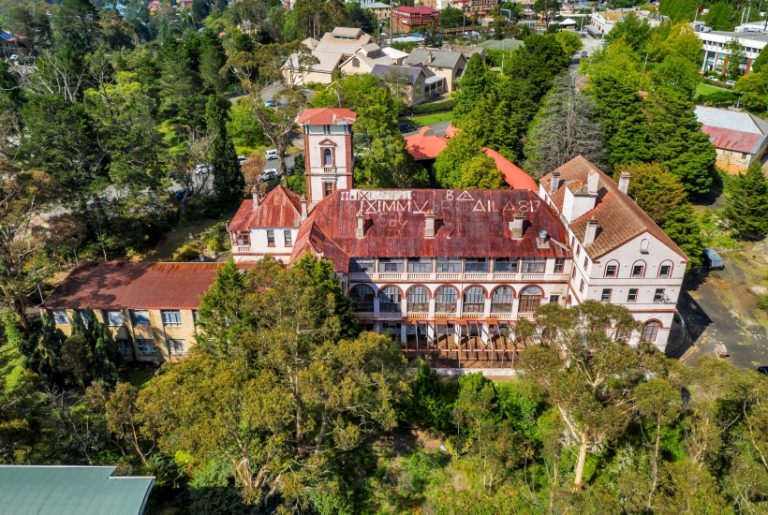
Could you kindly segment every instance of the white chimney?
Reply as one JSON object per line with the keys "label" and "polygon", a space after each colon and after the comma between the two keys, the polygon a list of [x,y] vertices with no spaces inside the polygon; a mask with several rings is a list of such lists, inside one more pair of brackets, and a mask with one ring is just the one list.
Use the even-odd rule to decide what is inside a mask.
{"label": "white chimney", "polygon": [[358,211],[356,215],[357,221],[356,237],[359,239],[363,238],[365,234],[364,215],[362,211]]}
{"label": "white chimney", "polygon": [[511,234],[511,238],[514,240],[522,239],[524,234],[524,226],[525,218],[521,215],[518,214],[514,216],[513,221],[509,222],[509,225]]}
{"label": "white chimney", "polygon": [[550,195],[554,195],[557,191],[559,187],[560,181],[560,172],[556,171],[555,170],[552,174],[552,175],[549,193]]}
{"label": "white chimney", "polygon": [[253,208],[255,208],[259,207],[260,203],[258,185],[255,185],[252,189]]}
{"label": "white chimney", "polygon": [[425,238],[435,238],[435,215],[430,209],[425,215]]}
{"label": "white chimney", "polygon": [[598,173],[594,171],[590,171],[587,180],[587,192],[591,195],[597,195],[598,191],[599,177]]}
{"label": "white chimney", "polygon": [[631,177],[631,174],[627,172],[622,172],[619,179],[618,184],[618,189],[623,193],[628,194],[628,190]]}
{"label": "white chimney", "polygon": [[307,200],[306,198],[303,194],[300,201],[301,207],[301,220],[303,221],[307,219]]}
{"label": "white chimney", "polygon": [[583,244],[586,247],[590,246],[594,242],[596,238],[599,225],[597,220],[593,217],[589,219],[586,227],[584,239]]}

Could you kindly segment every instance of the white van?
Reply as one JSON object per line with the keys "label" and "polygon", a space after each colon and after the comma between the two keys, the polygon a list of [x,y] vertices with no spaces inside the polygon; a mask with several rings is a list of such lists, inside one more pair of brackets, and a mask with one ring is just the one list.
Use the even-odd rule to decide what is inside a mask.
{"label": "white van", "polygon": [[278,159],[278,154],[276,149],[270,149],[265,152],[265,156],[267,160],[274,160]]}

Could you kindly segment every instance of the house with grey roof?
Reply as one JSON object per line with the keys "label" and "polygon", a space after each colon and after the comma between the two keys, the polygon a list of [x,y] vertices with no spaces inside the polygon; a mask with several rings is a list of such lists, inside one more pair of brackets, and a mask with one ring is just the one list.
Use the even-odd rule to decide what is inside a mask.
{"label": "house with grey roof", "polygon": [[458,88],[458,82],[463,72],[466,65],[466,59],[463,53],[459,51],[430,48],[414,48],[404,63],[406,66],[425,66],[431,70],[434,74],[445,79],[446,87],[448,91],[453,91]]}
{"label": "house with grey roof", "polygon": [[695,111],[698,120],[702,125],[701,130],[708,135],[710,140],[716,149],[717,157],[716,165],[728,173],[739,173],[745,170],[754,163],[760,161],[768,145],[768,122],[761,119],[747,112],[737,110],[700,106],[696,106]]}
{"label": "house with grey roof", "polygon": [[435,74],[427,66],[401,66],[377,64],[373,69],[371,73],[380,79],[381,83],[390,89],[392,94],[399,97],[409,106],[417,105],[431,98],[442,94],[446,89],[445,79]]}
{"label": "house with grey roof", "polygon": [[294,85],[301,85],[313,83],[330,84],[335,73],[340,71],[347,74],[370,73],[376,64],[392,64],[396,61],[383,52],[370,35],[358,28],[344,27],[336,27],[330,32],[325,33],[320,40],[308,38],[301,42],[312,56],[311,63],[307,63],[301,54],[292,54],[282,67],[283,76],[287,84]]}

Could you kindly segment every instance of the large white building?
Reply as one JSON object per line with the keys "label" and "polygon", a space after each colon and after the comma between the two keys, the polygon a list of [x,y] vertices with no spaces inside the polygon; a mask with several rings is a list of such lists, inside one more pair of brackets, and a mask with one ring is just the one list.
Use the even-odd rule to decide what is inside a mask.
{"label": "large white building", "polygon": [[571,306],[589,299],[625,305],[643,328],[626,337],[635,342],[641,337],[665,349],[688,258],[626,194],[629,176],[621,177],[620,186],[582,157],[577,157],[542,179],[539,190],[358,190],[352,185],[351,112],[344,109],[309,110],[301,116],[306,146],[307,199],[278,186],[263,199],[244,201],[229,227],[236,261],[248,261],[271,255],[290,262],[308,253],[331,260],[360,319],[367,328],[392,334],[403,342],[407,353],[425,354],[434,359],[483,366],[513,363],[518,349],[514,334],[515,323],[522,318],[530,318],[543,302]]}
{"label": "large white building", "polygon": [[739,67],[745,75],[751,71],[752,64],[762,50],[768,43],[768,33],[706,31],[706,27],[697,25],[695,34],[702,40],[703,55],[701,67],[702,72],[714,71],[720,73],[726,70],[731,53],[727,46],[729,42],[736,40],[743,48],[743,57]]}

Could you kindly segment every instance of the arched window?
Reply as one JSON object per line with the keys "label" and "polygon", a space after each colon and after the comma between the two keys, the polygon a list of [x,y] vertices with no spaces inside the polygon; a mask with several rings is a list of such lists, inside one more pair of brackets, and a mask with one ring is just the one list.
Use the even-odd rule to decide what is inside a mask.
{"label": "arched window", "polygon": [[379,294],[380,312],[389,313],[401,313],[401,292],[399,288],[395,286],[388,286],[381,289]]}
{"label": "arched window", "polygon": [[482,287],[478,286],[473,286],[466,289],[463,298],[463,312],[468,313],[483,313],[484,309],[485,293]]}
{"label": "arched window", "polygon": [[458,293],[455,287],[449,286],[441,286],[436,292],[436,313],[456,313]]}
{"label": "arched window", "polygon": [[369,313],[374,311],[373,307],[375,294],[373,289],[367,285],[356,285],[351,289],[350,294],[353,311],[358,312],[365,312]]}
{"label": "arched window", "polygon": [[633,265],[631,271],[631,278],[643,278],[646,270],[646,265],[644,261],[636,261]]}
{"label": "arched window", "polygon": [[613,278],[618,277],[619,269],[619,263],[614,260],[608,262],[605,266],[604,273],[604,277],[609,278]]}
{"label": "arched window", "polygon": [[323,162],[323,166],[332,166],[333,164],[333,153],[331,149],[332,148],[327,148],[327,147],[322,149]]}
{"label": "arched window", "polygon": [[510,286],[501,286],[493,290],[491,298],[491,313],[511,313],[513,305],[514,292]]}
{"label": "arched window", "polygon": [[533,286],[529,286],[522,290],[520,294],[520,303],[519,312],[524,313],[533,313],[540,305],[543,298],[543,292],[539,287]]}
{"label": "arched window", "polygon": [[672,262],[667,260],[661,263],[659,267],[658,274],[658,278],[667,278],[672,276],[673,266]]}
{"label": "arched window", "polygon": [[645,323],[641,335],[641,340],[645,341],[649,343],[655,343],[658,335],[658,331],[662,326],[660,322],[656,320],[652,320]]}
{"label": "arched window", "polygon": [[416,286],[408,290],[407,298],[408,306],[408,313],[427,313],[429,310],[429,293],[426,287],[420,286]]}

